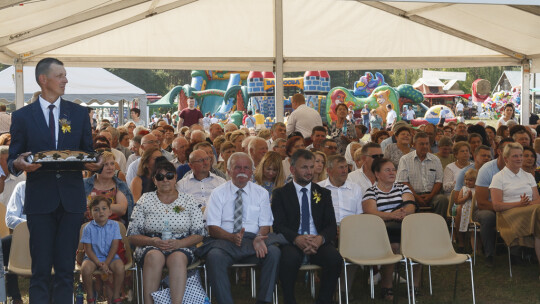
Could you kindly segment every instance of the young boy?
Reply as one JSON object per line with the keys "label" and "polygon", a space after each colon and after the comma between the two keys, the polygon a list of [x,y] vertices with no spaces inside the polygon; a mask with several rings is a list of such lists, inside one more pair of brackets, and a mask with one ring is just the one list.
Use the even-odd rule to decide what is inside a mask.
{"label": "young boy", "polygon": [[98,269],[106,275],[113,274],[113,288],[112,303],[121,303],[120,293],[124,279],[124,265],[122,261],[116,253],[118,249],[119,243],[122,238],[120,234],[118,223],[108,219],[112,213],[110,208],[111,200],[101,196],[96,196],[89,204],[89,209],[94,220],[88,223],[84,229],[80,242],[84,245],[85,257],[81,267],[81,272],[84,286],[87,293],[87,303],[91,304],[95,303],[93,283],[93,272]]}

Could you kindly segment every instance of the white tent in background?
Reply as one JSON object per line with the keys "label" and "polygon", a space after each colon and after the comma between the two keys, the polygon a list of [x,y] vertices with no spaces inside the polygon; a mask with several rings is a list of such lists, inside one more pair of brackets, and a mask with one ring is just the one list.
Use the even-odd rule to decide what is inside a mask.
{"label": "white tent in background", "polygon": [[[77,103],[92,106],[118,107],[120,101],[129,101],[137,99],[141,102],[146,102],[146,92],[132,84],[102,68],[88,68],[66,67],[68,82],[63,98]],[[6,103],[15,101],[15,68],[12,66],[0,71],[0,101]],[[25,66],[23,72],[25,76],[24,83],[24,99],[27,103],[31,98],[34,92],[41,91],[35,80],[35,67],[31,66]]]}
{"label": "white tent in background", "polygon": [[[79,104],[96,108],[102,107],[119,108],[120,122],[124,121],[122,110],[125,102],[133,101],[137,101],[142,112],[140,117],[146,117],[147,113],[146,108],[146,92],[132,84],[102,68],[90,68],[66,67],[68,82],[63,98]],[[12,66],[0,71],[0,103],[8,104],[15,102],[15,93],[16,89],[15,80],[15,68]],[[24,99],[27,104],[35,92],[41,91],[35,80],[35,67],[31,66],[25,66],[23,72],[24,76]]]}
{"label": "white tent in background", "polygon": [[[418,68],[497,66],[522,66],[528,84],[529,71],[540,72],[540,22],[540,8],[538,0],[437,0],[368,1],[354,0],[134,0],[55,0],[41,1],[8,0],[0,2],[0,62],[19,65],[32,65],[44,57],[57,57],[69,66],[187,69],[275,71],[276,75],[276,101],[283,97],[282,76],[284,71]],[[276,106],[278,120],[283,104],[278,102]]]}

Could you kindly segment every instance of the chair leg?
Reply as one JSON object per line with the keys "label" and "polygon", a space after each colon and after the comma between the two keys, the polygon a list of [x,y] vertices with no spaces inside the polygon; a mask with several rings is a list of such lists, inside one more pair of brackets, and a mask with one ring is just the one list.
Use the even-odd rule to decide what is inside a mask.
{"label": "chair leg", "polygon": [[[347,268],[347,263],[344,258],[343,260],[344,270],[345,292],[345,303],[348,304],[349,304],[348,293],[348,286],[347,281],[348,283]],[[341,304],[341,301],[340,302]]]}
{"label": "chair leg", "polygon": [[253,268],[251,268],[251,282],[252,294],[252,298],[256,298],[256,270],[253,266]]}
{"label": "chair leg", "polygon": [[407,292],[408,304],[411,304],[411,299],[410,290],[411,292],[410,284],[410,280],[409,273],[408,269],[407,258],[405,258],[400,262],[404,262],[405,266],[406,274],[407,288]]}
{"label": "chair leg", "polygon": [[453,215],[451,218],[451,242],[453,242],[453,238],[454,226],[455,222],[454,217]]}
{"label": "chair leg", "polygon": [[371,299],[374,299],[374,287],[373,270],[373,266],[370,266],[370,287]]}
{"label": "chair leg", "polygon": [[473,268],[473,264],[469,257],[470,270],[471,278],[471,286],[472,290],[473,304],[475,304],[475,290],[474,285]]}
{"label": "chair leg", "polygon": [[477,242],[477,228],[475,224],[474,226],[474,236],[473,253],[473,262],[475,266],[476,258]]}
{"label": "chair leg", "polygon": [[[341,290],[341,281],[338,277],[338,303],[340,304],[342,303]],[[347,283],[345,280],[345,285],[347,285]]]}
{"label": "chair leg", "polygon": [[428,270],[429,282],[430,291],[430,295],[433,295],[432,288],[432,283],[431,270],[431,266],[428,266]]}
{"label": "chair leg", "polygon": [[313,270],[311,270],[310,272],[309,270],[310,278],[310,283],[311,295],[314,300],[315,298],[315,274]]}
{"label": "chair leg", "polygon": [[276,282],[275,285],[273,297],[273,304],[278,304],[278,285]]}
{"label": "chair leg", "polygon": [[510,246],[507,246],[508,255],[509,269],[510,276],[512,279],[512,271],[511,256]]}
{"label": "chair leg", "polygon": [[456,295],[457,287],[458,271],[459,267],[458,266],[460,265],[456,265],[455,278],[454,285],[454,289],[453,300],[455,303]]}
{"label": "chair leg", "polygon": [[412,303],[416,303],[415,297],[414,286],[414,276],[413,263],[411,259],[409,259],[410,268],[411,272],[411,287],[412,293],[411,291],[412,297]]}

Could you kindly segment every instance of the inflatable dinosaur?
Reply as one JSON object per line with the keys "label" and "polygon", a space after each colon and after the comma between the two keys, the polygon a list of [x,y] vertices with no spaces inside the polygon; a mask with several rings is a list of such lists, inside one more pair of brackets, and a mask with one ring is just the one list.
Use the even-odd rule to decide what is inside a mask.
{"label": "inflatable dinosaur", "polygon": [[396,88],[386,85],[380,86],[374,89],[370,96],[363,98],[358,98],[349,90],[342,87],[335,87],[327,94],[326,110],[327,120],[328,122],[336,120],[335,107],[340,103],[345,103],[348,107],[352,107],[353,110],[360,110],[367,104],[370,109],[375,109],[375,112],[382,117],[383,121],[386,122],[386,116],[388,112],[386,106],[390,103],[400,119],[400,109],[403,99],[416,104],[423,102],[423,94],[419,91],[415,89],[409,84],[404,84]]}

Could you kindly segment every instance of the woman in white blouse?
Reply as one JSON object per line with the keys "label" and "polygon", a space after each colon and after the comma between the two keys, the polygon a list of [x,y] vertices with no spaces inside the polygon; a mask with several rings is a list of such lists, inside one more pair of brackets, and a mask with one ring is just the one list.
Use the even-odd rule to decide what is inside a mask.
{"label": "woman in white blouse", "polygon": [[461,141],[455,143],[452,148],[454,157],[457,160],[447,165],[444,171],[443,184],[443,189],[445,194],[450,194],[453,189],[454,189],[456,181],[460,171],[467,166],[471,164],[470,159],[471,150],[470,152],[470,146],[467,142]]}
{"label": "woman in white blouse", "polygon": [[509,143],[504,147],[503,156],[506,166],[498,173],[494,176],[490,185],[490,191],[492,200],[493,208],[497,213],[497,225],[501,235],[505,242],[509,246],[523,246],[534,248],[538,259],[540,260],[540,198],[534,177],[522,169],[523,157],[523,147],[518,143]]}

